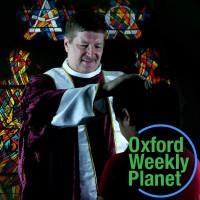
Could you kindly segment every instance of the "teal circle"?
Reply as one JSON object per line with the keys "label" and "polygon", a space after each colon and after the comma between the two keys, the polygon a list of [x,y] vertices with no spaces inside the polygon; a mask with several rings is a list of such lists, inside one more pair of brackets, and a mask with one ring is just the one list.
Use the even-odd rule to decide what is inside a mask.
{"label": "teal circle", "polygon": [[151,125],[144,128],[139,131],[138,134],[140,134],[149,129],[157,127],[164,127],[172,129],[178,132],[186,138],[190,144],[192,148],[194,155],[194,167],[193,172],[190,178],[186,184],[181,188],[175,192],[169,194],[161,195],[152,194],[144,191],[145,190],[139,189],[141,188],[137,189],[140,190],[138,191],[148,196],[156,198],[165,198],[173,196],[179,193],[185,189],[191,182],[194,177],[197,167],[197,162],[198,160],[196,150],[191,140],[184,132],[177,128],[173,126],[165,124],[154,124],[156,125]]}

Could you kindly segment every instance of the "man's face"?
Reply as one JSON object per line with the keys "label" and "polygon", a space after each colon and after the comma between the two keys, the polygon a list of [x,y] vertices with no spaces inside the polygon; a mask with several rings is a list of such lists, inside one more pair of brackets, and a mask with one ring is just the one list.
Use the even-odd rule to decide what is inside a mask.
{"label": "man's face", "polygon": [[68,56],[69,66],[74,70],[81,73],[87,73],[95,71],[98,67],[100,63],[103,51],[104,43],[104,33],[101,33],[89,31],[85,31],[81,32],[77,32],[76,36],[74,38],[70,44],[69,41],[65,36],[64,40],[64,43],[65,49],[68,54]]}

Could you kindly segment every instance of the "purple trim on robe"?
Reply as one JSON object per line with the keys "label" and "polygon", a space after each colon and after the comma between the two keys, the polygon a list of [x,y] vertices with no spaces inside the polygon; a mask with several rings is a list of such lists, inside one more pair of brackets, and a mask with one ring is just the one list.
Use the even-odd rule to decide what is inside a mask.
{"label": "purple trim on robe", "polygon": [[79,199],[79,185],[78,146],[77,140],[78,142],[77,128],[59,129],[50,124],[52,119],[56,112],[62,96],[65,90],[56,90],[53,79],[48,76],[43,74],[32,78],[26,86],[23,94],[21,103],[22,109],[22,116],[20,133],[18,167],[19,175],[21,182],[21,200],[41,200],[46,199],[50,200],[61,199]]}

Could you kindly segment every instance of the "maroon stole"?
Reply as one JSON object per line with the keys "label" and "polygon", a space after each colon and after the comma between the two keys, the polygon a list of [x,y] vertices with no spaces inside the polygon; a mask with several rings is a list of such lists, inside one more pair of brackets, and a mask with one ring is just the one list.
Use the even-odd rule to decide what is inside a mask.
{"label": "maroon stole", "polygon": [[[111,118],[111,114],[109,109],[108,100],[107,98],[106,101],[107,112],[106,114],[97,116],[92,122],[86,125],[88,137],[89,139],[89,144],[91,148],[92,158],[94,162],[96,174],[97,176],[97,182],[99,182],[103,167],[108,158],[112,155],[116,153],[115,150],[114,135]],[[101,83],[105,82],[103,73],[101,71],[101,73],[91,78],[83,78],[75,77],[70,75],[73,81],[75,87],[82,87],[89,84]]]}

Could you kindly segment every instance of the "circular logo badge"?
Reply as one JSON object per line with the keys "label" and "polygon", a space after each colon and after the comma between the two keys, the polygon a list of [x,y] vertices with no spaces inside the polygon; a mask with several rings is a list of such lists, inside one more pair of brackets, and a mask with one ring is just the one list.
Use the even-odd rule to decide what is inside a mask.
{"label": "circular logo badge", "polygon": [[[165,166],[166,168],[170,168],[170,166],[172,170],[179,169],[179,173],[175,175],[177,179],[181,177],[181,175],[185,173],[188,165],[189,159],[190,158],[184,158],[179,155],[180,151],[180,150],[183,145],[183,138],[186,140],[191,147],[192,151],[193,151],[194,159],[193,169],[191,174],[186,183],[182,186],[182,185],[175,191],[171,192],[167,194],[154,194],[150,192],[146,191],[140,187],[139,188],[138,190],[145,195],[156,198],[165,198],[173,196],[179,193],[185,189],[191,182],[195,175],[198,160],[196,150],[191,140],[184,132],[177,128],[173,126],[165,124],[156,124],[144,128],[139,131],[138,133],[140,136],[144,134],[145,134],[145,132],[156,130],[156,132],[159,132],[155,129],[161,128],[166,131],[173,131],[173,133],[177,133],[180,137],[179,136],[180,140],[175,141],[168,139],[166,139],[166,143],[165,145],[164,140],[159,140],[158,137],[154,136],[151,140],[147,141],[140,141],[143,146],[139,151],[139,139],[134,138],[134,142],[136,143],[135,148],[132,152],[135,153],[138,151],[142,152],[141,156],[143,156],[143,160],[147,159],[147,164],[144,165],[151,169],[155,166],[151,163],[154,163],[156,167],[160,167],[157,169],[161,169],[161,163],[162,163],[162,167]],[[170,152],[169,147],[171,148],[172,145],[174,145],[175,151],[179,153],[176,153],[175,156],[170,158],[169,154]],[[158,153],[162,154],[163,158],[159,157],[158,159],[156,156],[156,148]],[[152,151],[154,156],[151,158],[148,157],[147,153],[151,152],[149,151]],[[134,161],[132,160],[136,166],[138,163],[140,166],[139,156],[138,160]],[[138,156],[136,156],[133,154],[134,158]],[[156,159],[157,163],[155,161]],[[169,178],[172,179],[172,177]],[[174,163],[171,162],[173,161]]]}

